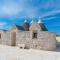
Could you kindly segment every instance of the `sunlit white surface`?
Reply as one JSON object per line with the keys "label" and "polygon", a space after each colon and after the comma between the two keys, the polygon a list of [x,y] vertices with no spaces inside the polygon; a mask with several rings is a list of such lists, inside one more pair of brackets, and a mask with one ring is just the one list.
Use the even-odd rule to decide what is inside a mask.
{"label": "sunlit white surface", "polygon": [[20,49],[17,47],[13,47],[0,45],[0,60],[60,60],[60,52],[56,52],[48,51],[37,50],[31,49],[25,50],[27,49]]}

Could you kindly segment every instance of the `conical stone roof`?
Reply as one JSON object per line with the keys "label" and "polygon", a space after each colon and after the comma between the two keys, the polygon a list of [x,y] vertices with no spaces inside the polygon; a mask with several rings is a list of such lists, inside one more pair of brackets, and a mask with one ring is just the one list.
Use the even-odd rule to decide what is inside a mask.
{"label": "conical stone roof", "polygon": [[40,25],[41,31],[47,31],[47,29],[45,25],[39,17],[38,24]]}
{"label": "conical stone roof", "polygon": [[25,31],[29,31],[29,26],[30,26],[26,19],[25,20],[22,27],[23,27]]}

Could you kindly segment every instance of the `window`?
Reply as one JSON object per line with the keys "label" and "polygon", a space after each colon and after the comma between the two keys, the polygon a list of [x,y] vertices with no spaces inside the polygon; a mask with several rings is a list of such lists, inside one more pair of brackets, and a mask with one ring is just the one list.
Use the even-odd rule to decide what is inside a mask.
{"label": "window", "polygon": [[37,33],[36,32],[34,33],[33,31],[33,38],[32,36],[33,40],[35,38],[37,38]]}

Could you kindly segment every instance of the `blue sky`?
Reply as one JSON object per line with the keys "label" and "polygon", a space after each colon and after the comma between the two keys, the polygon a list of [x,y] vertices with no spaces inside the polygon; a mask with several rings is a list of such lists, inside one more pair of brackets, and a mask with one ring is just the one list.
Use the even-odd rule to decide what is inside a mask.
{"label": "blue sky", "polygon": [[25,17],[26,15],[27,17],[28,22],[30,22],[33,17],[36,21],[37,21],[39,17],[40,16],[42,20],[45,24],[48,30],[52,32],[57,32],[55,33],[60,35],[60,0],[0,0],[0,29],[8,29],[15,24],[22,25]]}

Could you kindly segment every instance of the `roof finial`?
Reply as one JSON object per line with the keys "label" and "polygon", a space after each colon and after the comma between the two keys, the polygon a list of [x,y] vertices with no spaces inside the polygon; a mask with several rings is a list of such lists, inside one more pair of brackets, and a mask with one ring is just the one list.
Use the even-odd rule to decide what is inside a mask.
{"label": "roof finial", "polygon": [[25,24],[27,22],[26,17],[25,15],[25,22],[24,20]]}
{"label": "roof finial", "polygon": [[38,23],[42,23],[41,18],[40,16],[38,22]]}
{"label": "roof finial", "polygon": [[32,21],[29,23],[33,23],[34,22],[33,18]]}

